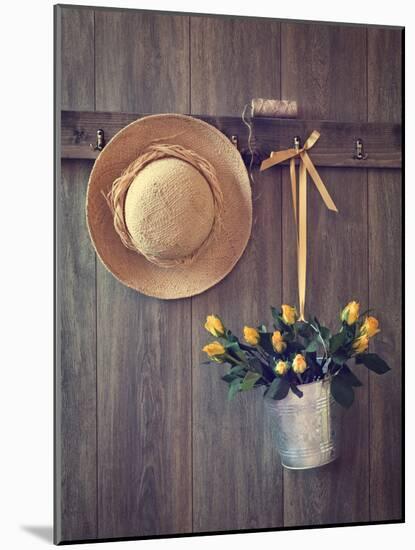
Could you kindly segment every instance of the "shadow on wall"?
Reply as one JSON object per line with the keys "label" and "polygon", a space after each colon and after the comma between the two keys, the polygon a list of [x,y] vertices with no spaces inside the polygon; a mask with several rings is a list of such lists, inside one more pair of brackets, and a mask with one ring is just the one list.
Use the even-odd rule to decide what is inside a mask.
{"label": "shadow on wall", "polygon": [[40,539],[52,544],[53,542],[53,530],[52,526],[21,526],[21,529],[35,536]]}

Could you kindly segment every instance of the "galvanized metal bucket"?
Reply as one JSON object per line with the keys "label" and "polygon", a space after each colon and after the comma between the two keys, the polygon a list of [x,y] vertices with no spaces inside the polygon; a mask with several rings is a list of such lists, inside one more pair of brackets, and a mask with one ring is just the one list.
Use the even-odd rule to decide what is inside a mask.
{"label": "galvanized metal bucket", "polygon": [[287,396],[283,400],[264,399],[272,425],[275,442],[281,458],[282,465],[289,469],[307,469],[322,466],[333,461],[339,456],[340,450],[341,422],[342,412],[340,407],[334,400],[330,392],[331,384],[329,377],[315,382],[297,386],[303,393],[301,399],[290,390]]}

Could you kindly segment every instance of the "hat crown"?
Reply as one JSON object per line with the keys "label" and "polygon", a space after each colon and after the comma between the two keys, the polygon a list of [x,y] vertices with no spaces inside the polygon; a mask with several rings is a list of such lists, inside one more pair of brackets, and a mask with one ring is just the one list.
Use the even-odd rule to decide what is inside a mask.
{"label": "hat crown", "polygon": [[129,187],[125,200],[124,213],[126,226],[138,250],[146,256],[152,256],[162,259],[179,259],[189,256],[199,248],[211,232],[215,216],[213,196],[209,185],[204,176],[192,165],[185,161],[175,158],[169,157],[152,161],[139,172]]}

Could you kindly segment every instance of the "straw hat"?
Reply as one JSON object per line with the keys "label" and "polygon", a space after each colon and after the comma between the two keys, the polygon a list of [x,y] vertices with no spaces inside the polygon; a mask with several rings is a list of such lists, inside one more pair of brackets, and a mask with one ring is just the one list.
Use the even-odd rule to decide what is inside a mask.
{"label": "straw hat", "polygon": [[252,221],[252,208],[250,184],[246,169],[238,151],[220,131],[205,122],[188,116],[173,114],[163,114],[144,117],[123,128],[106,146],[97,159],[90,176],[87,193],[87,221],[91,238],[98,255],[108,270],[122,283],[144,294],[165,299],[188,297],[202,292],[216,284],[230,272],[241,256],[249,239]]}

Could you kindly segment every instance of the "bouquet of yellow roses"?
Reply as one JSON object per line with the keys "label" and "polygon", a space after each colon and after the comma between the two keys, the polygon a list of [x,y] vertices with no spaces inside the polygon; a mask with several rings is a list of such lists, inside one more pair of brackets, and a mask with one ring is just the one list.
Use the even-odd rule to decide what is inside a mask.
{"label": "bouquet of yellow roses", "polygon": [[340,315],[341,325],[338,332],[332,334],[328,328],[320,324],[316,317],[310,320],[300,320],[295,308],[288,305],[282,305],[280,311],[272,306],[273,331],[268,331],[265,325],[257,327],[244,326],[242,342],[227,328],[217,315],[208,315],[204,328],[216,339],[204,346],[203,351],[207,353],[209,359],[202,364],[222,363],[230,368],[221,378],[229,385],[228,395],[230,400],[238,393],[261,387],[265,388],[264,396],[278,400],[284,398],[291,389],[298,397],[302,397],[301,385],[310,383],[327,377],[331,378],[331,391],[335,400],[344,407],[348,407],[354,402],[354,388],[362,385],[359,379],[350,369],[347,363],[352,360],[378,374],[383,374],[390,370],[385,361],[375,353],[368,353],[369,341],[380,331],[377,319],[366,314],[360,314],[359,302],[351,301],[342,311]]}

